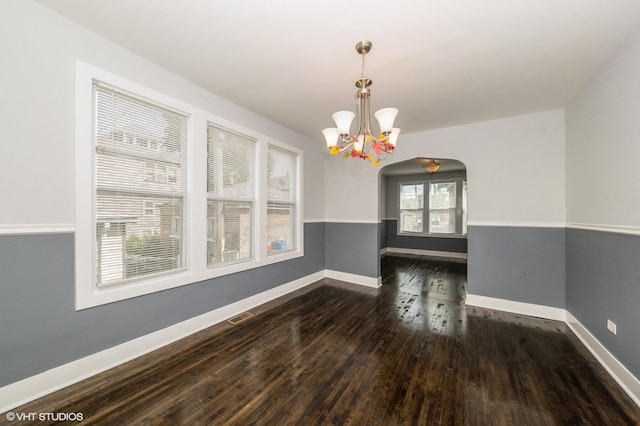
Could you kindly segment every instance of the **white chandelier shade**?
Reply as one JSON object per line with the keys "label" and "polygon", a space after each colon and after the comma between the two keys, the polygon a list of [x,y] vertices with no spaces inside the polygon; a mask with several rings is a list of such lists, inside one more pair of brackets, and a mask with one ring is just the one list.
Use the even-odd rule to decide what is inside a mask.
{"label": "white chandelier shade", "polygon": [[399,111],[395,108],[384,108],[375,112],[374,116],[378,121],[381,133],[389,133],[392,131],[394,122],[397,115]]}

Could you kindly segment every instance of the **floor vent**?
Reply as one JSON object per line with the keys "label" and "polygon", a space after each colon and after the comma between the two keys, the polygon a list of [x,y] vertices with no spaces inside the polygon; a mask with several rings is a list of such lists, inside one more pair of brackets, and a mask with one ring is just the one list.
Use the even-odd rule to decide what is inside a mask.
{"label": "floor vent", "polygon": [[252,317],[253,315],[252,313],[247,311],[247,312],[242,313],[227,320],[230,323],[235,325],[240,323]]}

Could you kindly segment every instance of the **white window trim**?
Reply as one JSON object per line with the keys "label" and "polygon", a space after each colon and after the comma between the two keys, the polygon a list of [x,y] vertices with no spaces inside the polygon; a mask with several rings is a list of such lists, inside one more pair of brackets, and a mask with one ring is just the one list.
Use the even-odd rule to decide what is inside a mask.
{"label": "white window trim", "polygon": [[[76,64],[75,99],[75,283],[75,309],[79,310],[127,299],[280,262],[304,256],[303,220],[302,175],[303,152],[299,149],[273,139],[183,102],[78,60]],[[94,153],[93,137],[93,80],[97,80],[189,115],[188,149],[188,209],[190,216],[185,218],[188,224],[188,254],[185,270],[167,275],[145,279],[124,285],[98,288],[95,282],[95,237]],[[207,217],[206,166],[206,146],[208,121],[256,139],[256,166],[267,164],[267,145],[278,146],[297,155],[297,168],[295,223],[296,229],[295,237],[296,249],[268,256],[266,246],[266,222],[267,202],[266,195],[257,197],[254,234],[255,258],[249,261],[209,268],[206,261]],[[267,194],[265,173],[258,167],[256,187],[257,194]]]}
{"label": "white window trim", "polygon": [[[416,232],[401,231],[400,227],[401,207],[400,209],[401,195],[401,185],[411,185],[424,184],[424,190],[423,222],[425,227],[429,228],[429,207],[430,203],[429,186],[430,183],[439,183],[456,182],[456,194],[460,193],[460,202],[456,204],[456,221],[461,220],[462,216],[462,193],[461,191],[462,183],[467,178],[459,177],[453,177],[451,178],[419,180],[414,180],[398,182],[397,191],[398,197],[396,202],[397,210],[397,221],[396,232],[398,236],[439,238],[452,239],[467,239],[467,234],[457,233],[450,233],[452,234],[442,233]],[[458,229],[458,223],[456,222],[456,229]],[[459,227],[462,229],[461,222]]]}
{"label": "white window trim", "polygon": [[[264,204],[260,212],[264,212],[264,223],[268,223],[267,214],[269,204],[284,205],[292,206],[294,214],[291,226],[294,227],[292,231],[294,248],[278,252],[267,253],[266,245],[262,248],[268,257],[277,257],[285,254],[289,252],[294,252],[300,248],[302,243],[302,234],[303,230],[301,214],[302,204],[302,173],[301,164],[302,158],[298,150],[292,150],[290,146],[272,141],[265,145],[265,162],[262,164],[267,164],[269,147],[293,154],[297,154],[296,163],[294,167],[295,178],[293,183],[294,187],[293,193],[295,197],[293,201],[289,200],[271,199],[264,197]],[[266,177],[266,173],[264,173],[264,189],[262,193],[268,195],[268,183]]]}

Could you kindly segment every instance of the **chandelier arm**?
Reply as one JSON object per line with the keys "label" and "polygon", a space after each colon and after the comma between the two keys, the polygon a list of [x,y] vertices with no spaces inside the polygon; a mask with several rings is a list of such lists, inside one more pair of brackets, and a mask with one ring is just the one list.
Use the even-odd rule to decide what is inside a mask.
{"label": "chandelier arm", "polygon": [[[351,148],[354,144],[354,142],[348,142],[348,143],[340,148],[338,152],[342,153],[343,152]],[[345,143],[347,141],[343,139],[343,143]]]}

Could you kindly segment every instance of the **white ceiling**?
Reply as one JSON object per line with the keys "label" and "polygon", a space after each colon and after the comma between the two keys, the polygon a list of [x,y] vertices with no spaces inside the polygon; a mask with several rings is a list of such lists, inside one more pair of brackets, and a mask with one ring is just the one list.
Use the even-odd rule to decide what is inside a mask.
{"label": "white ceiling", "polygon": [[375,0],[364,1],[348,0],[303,1],[299,0],[228,0],[38,0],[43,4],[180,76],[257,113],[322,143],[321,128],[334,126],[330,115],[337,110],[355,109],[354,83],[360,74],[360,58],[354,47],[357,40],[370,39],[374,46],[367,58],[367,74],[372,80],[372,110],[393,105],[401,110],[395,124],[407,133],[562,107],[572,98],[640,22],[640,0]]}

